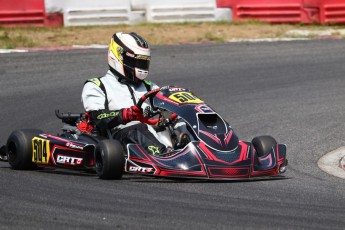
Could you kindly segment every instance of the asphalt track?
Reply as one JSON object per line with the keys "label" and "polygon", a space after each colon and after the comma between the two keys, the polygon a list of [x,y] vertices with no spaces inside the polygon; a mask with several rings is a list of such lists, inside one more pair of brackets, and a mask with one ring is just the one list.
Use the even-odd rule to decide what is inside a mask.
{"label": "asphalt track", "polygon": [[[289,167],[284,177],[272,180],[234,181],[228,182],[184,181],[127,175],[120,181],[102,181],[93,174],[46,170],[40,171],[12,171],[6,162],[0,162],[0,229],[315,229],[345,229],[345,205],[344,180],[327,174],[317,167],[317,160],[326,153],[345,145],[345,43],[339,39],[312,41],[245,43],[235,43],[219,45],[189,45],[152,47],[151,80],[161,85],[176,85],[190,88],[229,121],[241,140],[250,140],[258,135],[269,134],[288,146]],[[23,128],[38,128],[54,134],[58,132],[61,124],[54,114],[54,109],[75,112],[82,111],[80,96],[84,80],[103,75],[107,69],[105,48],[84,50],[0,54],[0,143],[3,144],[12,130]]]}

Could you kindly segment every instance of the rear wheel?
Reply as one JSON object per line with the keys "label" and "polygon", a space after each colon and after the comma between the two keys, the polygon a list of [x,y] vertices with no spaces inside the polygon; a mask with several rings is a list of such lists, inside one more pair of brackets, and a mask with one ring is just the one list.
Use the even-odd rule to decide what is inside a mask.
{"label": "rear wheel", "polygon": [[98,143],[96,150],[95,161],[96,172],[100,179],[121,179],[124,171],[125,159],[122,146],[120,142],[116,140],[103,140]]}
{"label": "rear wheel", "polygon": [[38,167],[32,162],[32,139],[39,134],[44,132],[36,129],[25,129],[23,130],[17,130],[12,132],[7,141],[7,155],[8,161],[10,165],[13,169],[21,170],[34,169]]}
{"label": "rear wheel", "polygon": [[260,137],[255,137],[252,141],[252,143],[253,145],[256,150],[258,156],[261,157],[265,155],[270,151],[273,146],[277,144],[276,140],[273,137],[269,136],[258,136]]}

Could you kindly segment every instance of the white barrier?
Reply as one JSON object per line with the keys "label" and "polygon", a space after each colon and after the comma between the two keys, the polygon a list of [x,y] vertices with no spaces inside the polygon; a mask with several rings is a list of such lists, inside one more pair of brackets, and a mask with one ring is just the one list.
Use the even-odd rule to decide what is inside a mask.
{"label": "white barrier", "polygon": [[223,8],[216,8],[216,0],[97,0],[45,0],[46,13],[63,13],[64,21],[64,26],[104,25],[119,24],[133,24],[146,22],[175,22],[198,21],[208,21],[231,20],[231,10]]}
{"label": "white barrier", "polygon": [[64,25],[67,26],[99,25],[125,24],[129,24],[131,16],[130,12],[131,12],[130,4],[129,0],[101,0],[97,1],[93,0],[82,0],[84,1],[76,0],[45,0],[46,8],[50,10],[59,10],[59,8],[62,8],[64,19]]}
{"label": "white barrier", "polygon": [[231,21],[232,19],[232,9],[228,8],[217,8],[216,11],[216,21]]}
{"label": "white barrier", "polygon": [[146,22],[146,11],[145,13],[146,3],[151,0],[128,0],[130,1],[131,9],[131,20],[130,18],[131,24],[136,24]]}
{"label": "white barrier", "polygon": [[93,25],[101,25],[124,24],[130,24],[130,2],[127,0],[104,0],[100,1],[90,0],[83,0],[81,4],[85,6],[81,8],[80,0],[68,0],[68,4],[64,7],[64,22],[65,26]]}
{"label": "white barrier", "polygon": [[215,0],[151,0],[147,2],[146,9],[146,18],[148,22],[175,22],[198,21],[216,21],[216,4]]}
{"label": "white barrier", "polygon": [[45,0],[45,11],[48,13],[63,13],[64,3],[65,5],[66,0]]}

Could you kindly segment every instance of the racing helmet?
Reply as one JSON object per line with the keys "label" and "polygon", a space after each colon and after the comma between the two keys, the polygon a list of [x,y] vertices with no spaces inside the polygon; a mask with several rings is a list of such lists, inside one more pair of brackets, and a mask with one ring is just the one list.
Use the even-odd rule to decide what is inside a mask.
{"label": "racing helmet", "polygon": [[134,32],[128,33],[118,32],[113,35],[110,42],[108,53],[108,63],[111,71],[120,77],[122,77],[131,83],[136,83],[140,82],[146,78],[148,74],[149,70],[150,58],[150,49],[148,43],[141,37]]}

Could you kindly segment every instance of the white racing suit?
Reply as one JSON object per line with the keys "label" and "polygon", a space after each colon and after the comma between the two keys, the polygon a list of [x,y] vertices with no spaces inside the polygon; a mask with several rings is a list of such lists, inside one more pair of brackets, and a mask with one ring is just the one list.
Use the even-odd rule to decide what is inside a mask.
{"label": "white racing suit", "polygon": [[[148,129],[148,126],[137,121],[133,121],[126,124],[122,121],[122,109],[131,107],[137,103],[141,96],[151,90],[159,87],[155,84],[148,81],[144,81],[136,85],[128,83],[114,74],[109,70],[106,75],[100,78],[94,78],[87,81],[84,86],[82,93],[82,102],[86,111],[91,115],[91,118],[97,129],[101,135],[106,135],[106,130],[113,129],[119,130],[112,136],[121,142],[125,146],[130,143],[135,143],[150,151],[154,154],[165,152],[166,146],[159,142],[154,134],[154,130],[152,128]],[[142,107],[144,108],[150,105],[148,101],[145,101]]]}

